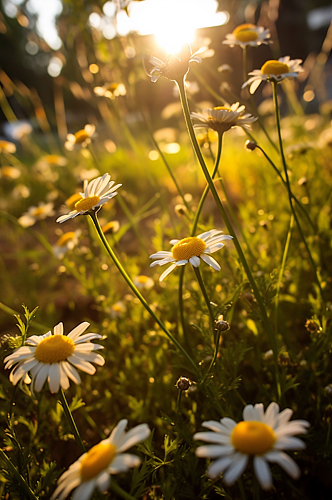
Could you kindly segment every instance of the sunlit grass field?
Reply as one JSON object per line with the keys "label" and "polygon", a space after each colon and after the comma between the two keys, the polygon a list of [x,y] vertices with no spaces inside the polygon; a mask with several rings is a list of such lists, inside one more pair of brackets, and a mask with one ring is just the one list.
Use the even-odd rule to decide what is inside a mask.
{"label": "sunlit grass field", "polygon": [[[56,130],[47,110],[14,82],[6,82],[23,106],[34,104],[36,127],[21,127],[16,140],[0,141],[0,222],[1,328],[0,415],[1,423],[0,498],[15,500],[113,498],[155,500],[213,499],[330,499],[332,392],[331,328],[332,196],[332,135],[328,102],[309,113],[297,77],[287,78],[292,66],[263,71],[262,86],[270,89],[267,98],[233,88],[234,99],[207,76],[217,69],[212,58],[190,62],[191,52],[164,61],[164,67],[146,57],[146,75],[140,58],[126,60],[114,39],[116,84],[100,80],[90,84],[92,119],[75,119],[65,131],[65,100],[58,104]],[[83,191],[102,175],[108,188],[120,184],[107,201],[107,193]],[[70,332],[84,322],[89,323],[83,351],[71,339]],[[80,458],[72,485],[61,490],[61,475]],[[207,128],[192,128],[196,117],[188,118],[190,112],[200,113],[208,108]],[[171,252],[167,266],[150,266],[159,251]],[[8,118],[16,119],[5,92],[1,94],[2,109]],[[183,81],[197,82],[203,93],[192,94],[188,85],[189,109]],[[158,93],[169,100],[158,113],[151,112]],[[134,437],[118,437],[125,418]],[[246,27],[241,43],[255,40],[252,27]],[[65,327],[58,344],[50,347],[61,321]],[[168,266],[185,259],[164,280],[159,279]],[[246,128],[241,120],[248,114],[260,117]],[[221,233],[204,234],[215,229],[233,237],[220,241]],[[210,186],[202,207],[198,208],[208,182]],[[48,344],[40,336],[52,331]],[[48,370],[43,380],[36,367]],[[76,217],[56,221],[71,212]],[[237,101],[247,108],[230,108]],[[209,237],[217,239],[209,251]],[[226,50],[241,51],[241,44]],[[156,75],[161,78],[155,83],[148,81]]]}

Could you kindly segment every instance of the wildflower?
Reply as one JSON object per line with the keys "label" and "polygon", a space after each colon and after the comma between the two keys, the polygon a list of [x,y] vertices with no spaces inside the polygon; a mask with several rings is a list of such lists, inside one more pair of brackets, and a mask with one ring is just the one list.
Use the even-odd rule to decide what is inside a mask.
{"label": "wildflower", "polygon": [[82,199],[82,197],[81,193],[75,193],[68,198],[65,203],[66,203],[67,207],[71,210],[72,210],[75,208],[75,204],[80,200]]}
{"label": "wildflower", "polygon": [[190,379],[186,377],[182,376],[177,380],[176,385],[176,386],[181,392],[183,391],[187,391],[190,387],[192,383]]}
{"label": "wildflower", "polygon": [[64,500],[74,488],[77,488],[72,499],[88,500],[91,498],[96,487],[102,494],[109,488],[111,480],[110,475],[128,471],[132,467],[140,466],[141,460],[138,456],[123,452],[147,438],[151,432],[146,424],[141,424],[135,427],[126,433],[125,431],[128,421],[123,418],[114,429],[109,437],[91,448],[88,452],[83,454],[58,480],[58,486],[52,495],[51,500]]}
{"label": "wildflower", "polygon": [[101,206],[117,195],[116,189],[120,187],[121,183],[114,186],[114,182],[110,180],[110,174],[104,174],[103,176],[95,179],[89,183],[85,179],[83,187],[83,192],[79,193],[81,197],[74,205],[75,208],[69,214],[61,216],[57,219],[57,222],[61,223],[80,215],[84,215],[92,211],[98,211]]}
{"label": "wildflower", "polygon": [[91,141],[91,136],[92,138],[95,132],[95,127],[94,125],[86,124],[85,127],[74,134],[68,134],[67,137],[67,141],[65,144],[65,148],[70,151],[77,147],[86,147]]}
{"label": "wildflower", "polygon": [[251,140],[252,141],[248,140],[247,140],[245,144],[245,148],[250,151],[254,151],[256,149],[257,145],[257,143],[255,141]]}
{"label": "wildflower", "polygon": [[150,277],[143,275],[137,275],[133,280],[133,281],[135,285],[138,289],[149,289],[153,287],[154,286],[154,282]]}
{"label": "wildflower", "polygon": [[218,136],[215,131],[208,129],[205,132],[197,134],[196,137],[197,141],[200,146],[200,147],[204,147],[208,148],[210,144],[215,142],[218,140]]}
{"label": "wildflower", "polygon": [[185,205],[181,204],[177,204],[174,208],[174,210],[177,216],[182,216],[186,215],[188,211]]}
{"label": "wildflower", "polygon": [[65,390],[69,388],[69,378],[75,383],[80,384],[81,380],[79,374],[76,369],[77,368],[91,375],[95,373],[96,369],[91,363],[103,366],[105,362],[104,358],[99,354],[92,352],[99,349],[103,349],[103,345],[93,344],[91,340],[103,338],[99,334],[91,333],[81,336],[84,331],[89,327],[89,323],[83,322],[76,327],[67,335],[63,335],[63,323],[61,322],[54,327],[53,333],[50,331],[45,334],[40,336],[34,335],[30,337],[25,341],[25,345],[16,350],[14,353],[4,359],[5,367],[7,369],[14,367],[9,376],[9,380],[15,385],[30,372],[33,382],[34,389],[38,392],[40,392],[47,378],[51,393],[57,393],[60,387]]}
{"label": "wildflower", "polygon": [[41,157],[38,163],[40,164],[44,164],[50,167],[54,166],[58,166],[62,167],[67,165],[68,161],[64,156],[58,155],[53,154],[51,155],[45,155]]}
{"label": "wildflower", "polygon": [[112,82],[114,83],[106,83],[103,87],[99,87],[99,86],[94,88],[94,93],[99,96],[103,96],[113,100],[117,97],[126,95],[126,89],[123,83],[118,83]]}
{"label": "wildflower", "polygon": [[104,225],[102,228],[103,233],[105,234],[109,233],[114,234],[119,231],[120,225],[119,221],[115,220],[113,220]]}
{"label": "wildflower", "polygon": [[219,106],[212,109],[204,109],[202,114],[193,112],[190,116],[194,120],[198,120],[194,127],[208,127],[216,131],[221,134],[227,131],[231,128],[237,126],[247,129],[251,128],[250,124],[258,119],[250,114],[243,114],[245,110],[245,106],[239,106],[239,103],[235,103],[231,105]]}
{"label": "wildflower", "polygon": [[233,484],[244,471],[249,461],[249,457],[253,457],[254,470],[258,480],[263,489],[268,489],[272,487],[272,476],[267,462],[277,463],[294,479],[298,478],[300,474],[299,468],[292,458],[281,450],[297,450],[305,448],[305,444],[293,435],[306,433],[310,423],[304,420],[296,420],[289,422],[293,412],[289,407],[279,413],[279,406],[273,401],[264,412],[263,404],[247,405],[243,411],[243,420],[238,423],[229,418],[223,418],[219,421],[208,421],[201,424],[213,432],[199,432],[194,435],[194,439],[205,441],[214,444],[199,447],[196,451],[197,456],[217,459],[207,470],[208,475],[213,478],[223,473],[223,479],[227,485]]}
{"label": "wildflower", "polygon": [[32,126],[28,123],[27,122],[23,122],[16,125],[15,125],[13,129],[12,134],[13,139],[20,140],[25,136],[29,135],[32,131],[33,130]]}
{"label": "wildflower", "polygon": [[22,214],[18,221],[23,227],[29,227],[35,224],[38,220],[42,220],[46,218],[54,215],[55,213],[53,209],[54,205],[50,202],[48,203],[40,202],[37,206],[33,206],[29,207],[28,211]]}
{"label": "wildflower", "polygon": [[165,77],[173,81],[183,80],[189,71],[189,67],[190,63],[195,62],[201,63],[201,58],[192,53],[189,43],[182,46],[180,53],[168,55],[164,61],[162,61],[155,57],[151,57],[147,60],[154,67],[150,70],[147,69],[145,61],[144,62],[145,69],[152,82],[156,82],[159,78],[161,76]]}
{"label": "wildflower", "polygon": [[0,140],[0,154],[3,152],[7,153],[11,153],[11,154],[16,152],[16,147],[14,143],[4,140]]}
{"label": "wildflower", "polygon": [[250,85],[249,91],[252,95],[256,91],[262,81],[274,81],[278,83],[282,82],[286,78],[293,78],[298,77],[298,73],[303,72],[303,68],[299,64],[303,61],[299,59],[291,60],[289,56],[279,58],[278,62],[277,60],[270,60],[264,63],[260,70],[254,70],[248,74],[253,76],[242,85],[242,89],[249,85]]}
{"label": "wildflower", "polygon": [[111,306],[110,310],[110,314],[113,318],[120,317],[125,313],[126,309],[126,307],[123,301],[118,301]]}
{"label": "wildflower", "polygon": [[264,44],[268,44],[272,42],[269,39],[271,35],[269,29],[265,29],[252,24],[242,24],[237,27],[234,30],[231,34],[226,34],[226,39],[222,43],[232,46],[239,45],[243,48],[247,46],[252,46],[256,47]]}
{"label": "wildflower", "polygon": [[223,240],[228,240],[232,239],[232,236],[222,234],[222,231],[214,229],[203,233],[195,237],[190,237],[179,240],[171,240],[170,243],[174,245],[171,251],[160,251],[150,256],[153,259],[158,259],[149,266],[171,264],[171,266],[160,276],[159,281],[161,281],[172,271],[178,266],[181,266],[190,263],[195,267],[199,267],[201,259],[210,266],[219,271],[221,268],[215,259],[208,254],[210,254],[221,249],[224,245]]}
{"label": "wildflower", "polygon": [[21,173],[21,172],[18,168],[11,166],[4,166],[0,168],[0,178],[5,178],[14,180],[20,177]]}
{"label": "wildflower", "polygon": [[223,319],[223,315],[219,315],[217,320],[216,320],[214,325],[216,330],[223,331],[229,330],[230,328],[230,327],[229,323],[225,320]]}
{"label": "wildflower", "polygon": [[80,237],[82,231],[78,230],[74,232],[67,232],[61,235],[61,236],[53,247],[53,251],[55,256],[60,259],[64,256],[67,251],[71,250],[77,245],[79,240],[79,235]]}

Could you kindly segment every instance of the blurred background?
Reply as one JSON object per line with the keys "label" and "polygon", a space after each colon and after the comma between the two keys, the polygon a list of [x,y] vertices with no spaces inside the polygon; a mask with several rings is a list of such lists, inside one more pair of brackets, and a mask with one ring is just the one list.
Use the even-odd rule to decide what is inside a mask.
{"label": "blurred background", "polygon": [[[300,77],[299,89],[306,112],[316,112],[331,99],[331,71],[329,58],[332,41],[332,33],[329,29],[332,17],[332,3],[327,0],[150,0],[138,1],[68,0],[0,0],[0,81],[1,87],[0,136],[13,141],[14,122],[28,121],[36,133],[53,131],[64,141],[68,132],[77,130],[87,122],[96,124],[108,118],[107,105],[95,95],[94,88],[109,82],[121,82],[138,94],[151,118],[157,119],[167,103],[175,99],[170,85],[164,85],[162,93],[153,86],[143,71],[142,58],[152,54],[161,58],[180,47],[183,42],[190,42],[194,51],[204,46],[204,78],[218,92],[225,85],[238,90],[243,82],[242,63],[242,52],[239,47],[231,48],[222,44],[226,34],[232,32],[237,25],[247,22],[270,28],[273,44],[250,51],[251,62],[249,70],[258,68],[268,59],[286,56],[303,59],[305,71]],[[126,119],[130,124],[137,120],[134,95],[129,93],[126,99]],[[212,98],[200,84],[198,98],[202,101]],[[316,70],[310,80],[305,80],[315,64]],[[189,80],[195,80],[195,75],[189,74]],[[258,92],[258,100],[266,98]],[[213,64],[207,60],[213,56]]]}

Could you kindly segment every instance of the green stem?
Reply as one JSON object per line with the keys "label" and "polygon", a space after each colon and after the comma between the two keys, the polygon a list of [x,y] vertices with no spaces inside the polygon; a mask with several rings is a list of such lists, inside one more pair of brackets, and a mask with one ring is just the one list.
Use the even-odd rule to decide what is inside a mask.
{"label": "green stem", "polygon": [[279,400],[281,396],[280,387],[280,379],[278,365],[278,350],[277,339],[273,334],[270,322],[266,311],[265,306],[257,286],[236,235],[233,229],[227,214],[221,202],[213,181],[205,164],[204,159],[197,141],[192,123],[190,117],[190,113],[187,99],[185,91],[184,81],[181,80],[177,82],[179,89],[181,102],[186,123],[193,147],[210,189],[220,213],[226,225],[229,232],[233,237],[233,241],[238,254],[246,273],[259,307],[264,325],[267,332],[274,355],[274,360],[276,377],[277,391]]}
{"label": "green stem", "polygon": [[[198,206],[196,211],[192,229],[191,234],[191,236],[194,236],[196,231],[199,220],[200,215],[209,190],[209,184],[207,184],[202,195]],[[214,179],[215,176],[218,171],[221,155],[223,134],[221,133],[222,134],[218,134],[218,139],[217,154],[215,159],[214,166],[211,178]]]}
{"label": "green stem", "polygon": [[8,456],[4,453],[2,449],[0,447],[0,457],[6,465],[7,470],[12,476],[15,480],[21,486],[24,491],[25,495],[25,498],[28,498],[32,500],[38,500],[38,498],[31,489],[29,485],[28,485],[26,481],[11,461]]}
{"label": "green stem", "polygon": [[205,302],[207,306],[210,318],[211,326],[213,330],[214,320],[215,319],[214,315],[208,295],[200,272],[199,267],[195,267],[193,266],[194,271],[201,290],[204,297]]}
{"label": "green stem", "polygon": [[[274,169],[281,180],[285,188],[288,189],[287,184],[279,170],[270,158],[263,149],[263,148],[256,143],[256,146],[263,154],[272,167]],[[291,193],[292,197],[294,201],[298,206],[301,210],[304,215],[307,219],[312,229],[315,231],[315,227],[309,215],[306,210],[302,204],[292,192]]]}
{"label": "green stem", "polygon": [[278,330],[278,317],[279,299],[280,289],[281,283],[285,268],[288,253],[290,245],[291,238],[294,222],[294,217],[292,214],[291,218],[288,232],[284,250],[283,254],[282,261],[277,283],[275,299],[275,309],[274,314],[275,330],[277,336]]}
{"label": "green stem", "polygon": [[138,500],[124,490],[112,479],[110,486],[110,489],[115,493],[125,500]]}
{"label": "green stem", "polygon": [[175,338],[168,330],[162,322],[156,315],[150,307],[125,270],[116,256],[109,244],[104,234],[101,229],[96,213],[92,212],[90,216],[93,222],[97,232],[108,254],[109,254],[117,268],[129,286],[145,308],[164,332],[175,346],[178,348],[191,364],[193,368],[195,373],[198,374],[198,368],[196,364],[187,352]]}
{"label": "green stem", "polygon": [[246,500],[245,490],[244,489],[243,480],[241,479],[240,478],[239,483],[238,481],[241,496],[241,500]]}
{"label": "green stem", "polygon": [[292,194],[289,179],[287,166],[284,153],[282,140],[281,133],[280,116],[278,100],[278,94],[277,85],[278,85],[276,81],[272,81],[273,91],[273,96],[277,129],[278,133],[279,145],[280,152],[284,170],[287,187],[290,206],[292,212],[298,228],[299,232],[308,254],[315,276],[322,299],[323,297],[323,292],[321,286],[320,281],[317,274],[316,266],[309,248],[305,238],[298,218],[296,214],[292,200]]}
{"label": "green stem", "polygon": [[67,400],[63,391],[61,387],[60,392],[60,397],[61,405],[64,411],[67,420],[73,434],[75,438],[76,443],[83,453],[85,453],[86,449],[80,436],[79,432],[72,414],[68,404]]}
{"label": "green stem", "polygon": [[215,340],[215,349],[213,358],[209,367],[205,376],[206,378],[212,369],[216,361],[219,349],[219,345],[221,333],[218,329],[217,331],[217,334]]}

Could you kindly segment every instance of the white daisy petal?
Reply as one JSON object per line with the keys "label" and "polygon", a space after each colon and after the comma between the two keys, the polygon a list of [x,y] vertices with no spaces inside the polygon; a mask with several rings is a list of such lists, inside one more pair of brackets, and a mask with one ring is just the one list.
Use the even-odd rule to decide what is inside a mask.
{"label": "white daisy petal", "polygon": [[119,441],[122,437],[124,433],[126,427],[128,423],[128,420],[124,419],[122,419],[113,430],[111,434],[107,439],[107,441],[117,446]]}
{"label": "white daisy petal", "polygon": [[35,377],[34,388],[36,392],[40,392],[48,376],[49,369],[51,365],[49,364],[43,364]]}
{"label": "white daisy petal", "polygon": [[81,357],[73,355],[68,358],[68,361],[74,365],[76,367],[88,374],[92,375],[94,374],[96,370],[94,366],[90,363],[86,361],[84,361]]}
{"label": "white daisy petal", "polygon": [[121,453],[121,454],[117,456],[115,460],[111,463],[110,469],[111,473],[115,474],[116,473],[126,472],[129,468],[139,466],[141,462],[141,460],[138,456],[125,453]]}
{"label": "white daisy petal", "polygon": [[248,405],[244,408],[243,413],[243,420],[246,421],[251,421],[255,420],[256,415],[253,405]]}
{"label": "white daisy petal", "polygon": [[284,453],[280,451],[276,452],[271,452],[265,455],[265,458],[269,461],[273,463],[277,463],[280,466],[294,479],[298,479],[300,475],[300,470],[298,466],[295,462],[290,456],[285,453]]}
{"label": "white daisy petal", "polygon": [[305,449],[306,447],[305,443],[301,440],[295,437],[285,436],[286,437],[278,438],[274,446],[274,449],[279,450],[294,450]]}
{"label": "white daisy petal", "polygon": [[48,374],[48,380],[49,386],[51,393],[56,393],[59,391],[60,385],[60,368],[58,363],[52,363],[50,366]]}
{"label": "white daisy petal", "polygon": [[54,333],[54,335],[63,335],[63,323],[61,322],[55,326],[53,331]]}
{"label": "white daisy petal", "polygon": [[159,279],[160,282],[166,277],[177,267],[176,264],[172,264],[167,270],[163,272]]}
{"label": "white daisy petal", "polygon": [[233,459],[233,456],[227,456],[217,460],[210,465],[207,470],[207,474],[212,478],[215,478],[226,470],[228,466],[232,463]]}
{"label": "white daisy petal", "polygon": [[74,383],[78,385],[81,383],[81,379],[79,374],[74,366],[73,366],[69,363],[65,362],[64,361],[62,365],[64,370],[67,375]]}
{"label": "white daisy petal", "polygon": [[280,409],[278,404],[274,402],[273,402],[267,407],[263,421],[268,425],[273,428],[274,428],[275,422],[277,419],[278,414]]}
{"label": "white daisy petal", "polygon": [[90,323],[86,322],[84,322],[74,328],[68,335],[68,337],[75,341],[90,325]]}
{"label": "white daisy petal", "polygon": [[148,437],[150,433],[150,429],[148,428],[147,424],[141,424],[128,431],[123,442],[118,444],[117,449],[118,447],[118,452],[122,452],[125,451],[135,445],[139,442],[144,440]]}
{"label": "white daisy petal", "polygon": [[257,456],[255,456],[253,460],[254,468],[257,479],[263,489],[270,489],[272,486],[272,477],[271,472],[268,465],[266,461],[263,457]]}
{"label": "white daisy petal", "polygon": [[88,500],[90,499],[95,488],[95,480],[90,480],[92,481],[85,482],[78,486],[73,495],[72,500]]}
{"label": "white daisy petal", "polygon": [[214,269],[220,272],[221,268],[217,261],[212,257],[208,255],[202,254],[200,257],[202,260]]}
{"label": "white daisy petal", "polygon": [[218,444],[223,445],[221,444],[230,445],[231,441],[230,439],[230,435],[226,435],[212,432],[199,432],[194,435],[194,439],[197,440],[201,440],[207,442]]}
{"label": "white daisy petal", "polygon": [[207,421],[202,423],[202,427],[203,426],[210,429],[211,430],[229,435],[237,423],[233,421],[234,420],[225,417],[220,421],[222,422],[212,421]]}
{"label": "white daisy petal", "polygon": [[194,256],[190,258],[189,261],[194,267],[199,267],[200,265],[200,258],[196,256]]}
{"label": "white daisy petal", "polygon": [[230,464],[226,472],[223,477],[224,480],[227,485],[230,485],[234,483],[241,475],[245,469],[247,465],[248,461],[248,455],[245,455],[240,453],[236,453],[234,456],[233,462]]}
{"label": "white daisy petal", "polygon": [[234,453],[234,447],[232,446],[228,446],[208,445],[203,445],[205,446],[201,446],[196,449],[196,456],[200,457],[211,458],[211,459]]}
{"label": "white daisy petal", "polygon": [[107,490],[108,490],[111,482],[111,480],[110,476],[108,472],[103,472],[98,478],[96,481],[97,486],[100,492],[103,493]]}

